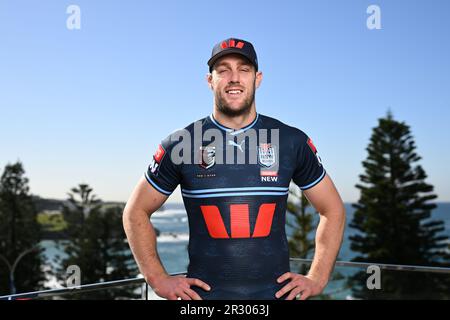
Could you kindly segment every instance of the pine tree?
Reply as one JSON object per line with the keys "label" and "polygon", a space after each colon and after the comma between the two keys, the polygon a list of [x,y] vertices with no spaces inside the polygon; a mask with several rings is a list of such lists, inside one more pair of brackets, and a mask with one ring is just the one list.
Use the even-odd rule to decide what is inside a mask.
{"label": "pine tree", "polygon": [[[0,180],[0,295],[4,295],[23,292],[35,291],[43,288],[45,277],[42,267],[45,261],[43,250],[39,245],[41,238],[41,232],[40,227],[37,221],[37,212],[33,202],[32,197],[29,192],[28,180],[25,176],[25,171],[21,162],[6,165]],[[13,274],[15,280],[10,282],[10,272],[13,268],[15,264],[16,267]]]}
{"label": "pine tree", "polygon": [[[67,232],[68,241],[63,245],[66,257],[61,259],[61,282],[64,286],[64,275],[68,266],[77,265],[81,271],[81,284],[87,284],[136,277],[137,269],[127,243],[125,242],[126,238],[122,225],[122,217],[123,207],[119,206],[104,208],[101,201],[92,194],[92,189],[86,184],[80,184],[78,188],[73,188],[69,194],[68,204],[63,207],[63,214],[68,225]],[[79,294],[70,298],[85,299],[112,299],[126,297],[138,297],[133,292],[136,287],[122,287],[97,291],[89,293]]]}
{"label": "pine tree", "polygon": [[[369,155],[363,163],[365,171],[360,177],[361,183],[355,186],[361,191],[358,203],[353,205],[356,210],[350,226],[358,231],[355,235],[350,237],[352,250],[360,254],[353,260],[378,263],[434,266],[441,266],[446,237],[440,233],[444,230],[443,222],[430,219],[432,210],[437,206],[429,201],[437,198],[433,191],[433,186],[425,182],[427,176],[423,168],[417,163],[421,158],[416,152],[416,146],[408,125],[393,119],[392,114],[388,112],[387,117],[379,119],[379,125],[374,128],[367,151]],[[441,286],[443,276],[429,273],[419,272],[389,271],[382,270],[381,275],[381,290],[367,290],[366,283],[368,274],[361,272],[354,275],[350,281],[355,296],[359,298],[372,299],[400,299],[407,298],[416,299],[443,298],[450,290]]]}

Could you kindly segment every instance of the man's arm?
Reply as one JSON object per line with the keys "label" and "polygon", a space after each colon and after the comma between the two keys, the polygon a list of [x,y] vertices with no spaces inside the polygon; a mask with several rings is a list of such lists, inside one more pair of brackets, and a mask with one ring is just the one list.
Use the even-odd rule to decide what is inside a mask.
{"label": "man's arm", "polygon": [[287,273],[281,276],[278,280],[280,283],[288,279],[292,280],[276,294],[278,298],[287,292],[291,291],[287,299],[292,299],[301,293],[301,299],[320,294],[328,283],[332,271],[342,242],[345,225],[345,209],[341,198],[330,177],[327,174],[319,184],[303,192],[309,201],[320,214],[320,221],[316,231],[315,246],[315,252],[312,264],[307,276],[303,276],[292,273]]}
{"label": "man's arm", "polygon": [[331,179],[327,174],[323,181],[316,186],[308,190],[304,191],[305,195],[320,215],[320,221],[316,231],[315,244],[315,252],[313,260],[308,276],[317,281],[320,286],[323,290],[327,284],[332,271],[340,248],[342,243],[346,217],[345,209],[342,201]]}
{"label": "man's arm", "polygon": [[143,177],[138,183],[128,201],[124,210],[123,217],[123,223],[129,244],[135,259],[142,274],[147,282],[159,296],[169,299],[175,299],[179,298],[188,300],[193,299],[200,299],[197,293],[189,288],[192,284],[208,290],[209,286],[197,279],[190,279],[183,277],[170,277],[164,268],[157,252],[156,241],[156,234],[149,217],[169,198],[155,189]]}
{"label": "man's arm", "polygon": [[157,191],[142,177],[132,193],[125,207],[123,215],[123,223],[130,247],[140,270],[147,282],[151,284],[155,278],[167,274],[158,256],[156,246],[156,233],[150,219],[151,214],[158,210],[168,197]]}

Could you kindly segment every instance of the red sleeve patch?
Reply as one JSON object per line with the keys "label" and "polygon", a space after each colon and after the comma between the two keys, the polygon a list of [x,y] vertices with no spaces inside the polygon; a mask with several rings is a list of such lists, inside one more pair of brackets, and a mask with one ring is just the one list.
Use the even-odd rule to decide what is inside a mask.
{"label": "red sleeve patch", "polygon": [[165,151],[161,144],[159,144],[158,148],[155,153],[154,156],[155,161],[158,163],[160,163],[165,153]]}
{"label": "red sleeve patch", "polygon": [[307,143],[315,155],[317,152],[317,150],[312,141],[311,138],[308,138]]}

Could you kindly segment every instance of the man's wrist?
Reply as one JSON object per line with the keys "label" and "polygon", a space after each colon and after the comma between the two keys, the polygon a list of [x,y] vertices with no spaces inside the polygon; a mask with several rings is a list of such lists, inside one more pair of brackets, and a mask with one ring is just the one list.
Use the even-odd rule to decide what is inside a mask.
{"label": "man's wrist", "polygon": [[319,288],[321,293],[324,290],[329,280],[329,278],[328,276],[324,276],[316,273],[308,272],[309,273],[305,276],[308,278],[314,281]]}
{"label": "man's wrist", "polygon": [[144,277],[147,283],[153,288],[154,288],[159,280],[169,277],[169,273],[168,275],[166,272],[163,272],[155,274],[156,273],[154,273],[147,275]]}

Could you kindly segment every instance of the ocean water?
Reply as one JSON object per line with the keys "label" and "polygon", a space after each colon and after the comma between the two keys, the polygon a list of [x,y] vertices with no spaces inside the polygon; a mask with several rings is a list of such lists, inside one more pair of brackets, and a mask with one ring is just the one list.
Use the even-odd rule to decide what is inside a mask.
{"label": "ocean water", "polygon": [[[157,240],[158,252],[164,266],[169,273],[176,273],[186,271],[189,262],[187,248],[189,237],[188,221],[186,212],[182,203],[178,204],[174,204],[166,205],[164,210],[156,212],[152,215],[151,220],[153,224],[161,233]],[[345,230],[344,239],[338,258],[341,261],[350,261],[356,254],[350,250],[350,242],[349,238],[355,231],[348,226],[352,219],[354,211],[350,204],[345,204],[347,212],[347,226]],[[450,203],[438,203],[438,207],[433,211],[432,218],[444,221],[446,229],[445,233],[450,236]],[[324,293],[330,293],[334,299],[345,299],[350,297],[350,290],[339,290],[342,285],[343,281],[331,281]],[[54,241],[46,240],[42,244],[46,250],[45,253],[49,259],[53,258],[55,254],[60,253],[55,246]],[[336,267],[336,271],[345,276],[349,276],[352,273],[359,270],[352,268]],[[48,286],[57,287],[55,281],[50,278],[48,282]],[[292,214],[288,214],[288,219],[292,218]],[[291,265],[292,268],[296,268],[296,265]],[[151,295],[152,299],[158,297]],[[289,232],[287,227],[287,234]]]}

